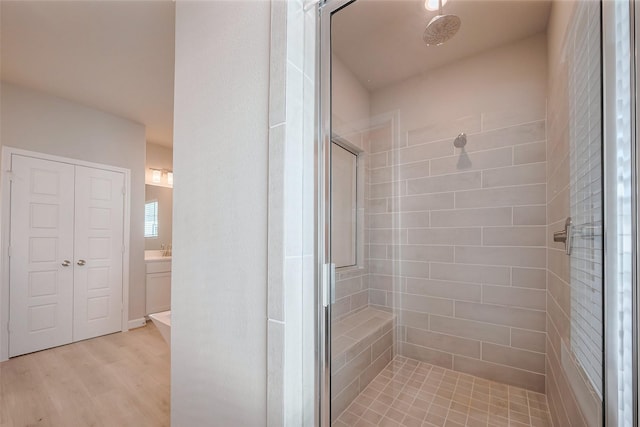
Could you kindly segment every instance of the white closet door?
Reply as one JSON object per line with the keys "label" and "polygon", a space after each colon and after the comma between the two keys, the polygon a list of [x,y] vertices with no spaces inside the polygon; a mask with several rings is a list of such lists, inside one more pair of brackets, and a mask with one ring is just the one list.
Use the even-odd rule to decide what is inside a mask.
{"label": "white closet door", "polygon": [[11,165],[13,176],[11,185],[10,234],[10,329],[9,352],[10,357],[65,344],[72,342],[73,303],[74,166],[68,164],[31,158],[12,154]]}
{"label": "white closet door", "polygon": [[75,197],[74,322],[73,340],[77,341],[122,330],[123,243],[124,205],[124,174],[105,170],[76,166]]}

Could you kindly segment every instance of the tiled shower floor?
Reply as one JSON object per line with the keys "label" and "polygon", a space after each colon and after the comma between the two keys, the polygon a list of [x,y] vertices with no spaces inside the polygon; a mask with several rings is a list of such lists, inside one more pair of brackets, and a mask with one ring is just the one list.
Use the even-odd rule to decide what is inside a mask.
{"label": "tiled shower floor", "polygon": [[340,416],[333,424],[333,427],[358,426],[438,426],[455,427],[468,426],[473,427],[532,426],[536,427],[551,426],[545,395],[446,369],[397,355]]}

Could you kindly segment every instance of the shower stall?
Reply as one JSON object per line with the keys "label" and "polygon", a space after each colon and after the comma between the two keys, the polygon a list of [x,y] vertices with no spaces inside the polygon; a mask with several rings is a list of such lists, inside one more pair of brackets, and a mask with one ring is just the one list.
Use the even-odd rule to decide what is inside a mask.
{"label": "shower stall", "polygon": [[566,1],[441,1],[434,10],[430,1],[328,1],[321,7],[320,118],[318,217],[321,347],[321,415],[322,425],[552,426],[632,425],[634,416],[633,301],[631,170],[632,82],[630,74],[632,9],[628,2]]}

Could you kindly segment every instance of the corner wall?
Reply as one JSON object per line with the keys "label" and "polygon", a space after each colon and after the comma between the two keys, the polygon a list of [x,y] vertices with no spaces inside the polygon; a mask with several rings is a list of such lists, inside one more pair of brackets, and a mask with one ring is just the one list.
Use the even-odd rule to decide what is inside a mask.
{"label": "corner wall", "polygon": [[316,8],[312,7],[305,11],[302,0],[272,0],[271,5],[271,42],[270,63],[269,128],[268,277],[267,425],[272,427],[312,425],[317,418],[316,407],[319,387],[315,380],[316,338],[315,316],[317,315],[315,277],[315,252],[316,246],[314,209],[315,161],[315,94]]}
{"label": "corner wall", "polygon": [[267,397],[267,216],[270,2],[258,1],[226,2],[203,2],[177,1],[176,6],[175,93],[174,134],[174,170],[176,175],[175,192],[172,287],[172,323],[171,424],[175,426],[266,426]]}

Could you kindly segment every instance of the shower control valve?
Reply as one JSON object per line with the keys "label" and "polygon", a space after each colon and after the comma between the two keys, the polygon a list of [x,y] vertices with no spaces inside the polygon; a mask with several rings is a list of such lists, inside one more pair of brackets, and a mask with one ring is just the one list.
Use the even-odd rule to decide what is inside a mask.
{"label": "shower control valve", "polygon": [[553,238],[554,242],[560,242],[565,244],[566,255],[571,255],[572,235],[572,221],[571,217],[568,217],[565,222],[565,226],[564,230],[555,232],[553,234]]}

